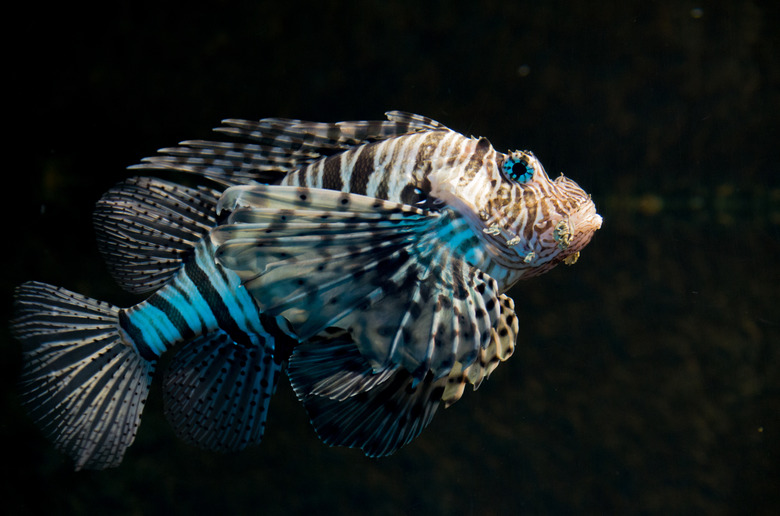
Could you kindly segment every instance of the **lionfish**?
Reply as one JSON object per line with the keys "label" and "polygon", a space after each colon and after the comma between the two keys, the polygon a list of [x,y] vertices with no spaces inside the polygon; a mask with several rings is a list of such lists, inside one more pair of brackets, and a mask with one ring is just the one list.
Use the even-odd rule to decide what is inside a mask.
{"label": "lionfish", "polygon": [[552,180],[530,151],[497,152],[485,138],[466,137],[424,116],[392,111],[385,121],[318,123],[287,119],[227,120],[216,130],[233,138],[230,142],[188,140],[143,161],[131,169],[184,171],[215,181],[220,188],[183,185],[140,176],[115,186],[98,202],[94,217],[99,246],[115,279],[126,289],[149,297],[130,308],[121,308],[40,282],[27,282],[18,287],[12,331],[23,344],[22,398],[33,418],[61,451],[74,458],[77,469],[117,467],[134,438],[158,358],[169,349],[175,352],[162,380],[165,412],[179,437],[204,449],[237,450],[261,442],[269,403],[284,370],[320,438],[328,444],[359,448],[370,457],[387,456],[416,437],[430,422],[440,404],[451,405],[460,398],[467,382],[476,388],[514,349],[519,326],[512,300],[504,294],[517,281],[546,272],[560,262],[573,263],[602,222],[589,195],[564,175]]}

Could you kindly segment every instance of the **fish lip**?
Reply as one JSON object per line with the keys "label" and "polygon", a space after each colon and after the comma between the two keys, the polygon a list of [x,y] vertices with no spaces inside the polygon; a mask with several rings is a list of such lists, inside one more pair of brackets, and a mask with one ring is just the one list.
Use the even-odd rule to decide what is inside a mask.
{"label": "fish lip", "polygon": [[571,245],[566,249],[565,256],[576,254],[583,250],[590,242],[596,231],[600,229],[604,220],[596,211],[595,204],[589,200],[588,203],[578,209],[570,215],[569,222],[573,230]]}
{"label": "fish lip", "polygon": [[588,194],[587,198],[583,199],[568,215],[572,229],[576,232],[587,230],[595,231],[601,228],[603,220],[601,216],[597,213],[596,205]]}

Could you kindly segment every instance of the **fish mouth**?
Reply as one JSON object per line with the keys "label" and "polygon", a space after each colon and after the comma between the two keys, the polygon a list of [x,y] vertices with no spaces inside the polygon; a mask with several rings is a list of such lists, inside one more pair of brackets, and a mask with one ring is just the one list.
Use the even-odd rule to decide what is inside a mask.
{"label": "fish mouth", "polygon": [[[596,211],[595,205],[589,197],[570,212],[557,217],[557,222],[548,220],[543,225],[534,225],[533,232],[538,235],[539,240],[524,238],[511,223],[509,218],[500,210],[489,215],[486,213],[481,216],[483,241],[494,243],[494,247],[496,256],[506,254],[519,255],[527,267],[537,267],[551,258],[556,263],[562,262],[572,264],[577,260],[579,253],[590,241],[593,235],[602,225],[603,219]],[[546,255],[550,257],[546,260],[542,257]]]}
{"label": "fish mouth", "polygon": [[554,238],[562,252],[561,257],[563,262],[570,265],[576,262],[580,252],[590,241],[597,230],[600,229],[603,221],[602,217],[596,212],[595,204],[590,200],[586,203],[560,222],[556,227],[554,233]]}
{"label": "fish mouth", "polygon": [[589,200],[587,204],[575,212],[570,218],[577,231],[581,233],[587,233],[591,235],[597,230],[600,229],[603,221],[602,217],[596,212],[595,204]]}

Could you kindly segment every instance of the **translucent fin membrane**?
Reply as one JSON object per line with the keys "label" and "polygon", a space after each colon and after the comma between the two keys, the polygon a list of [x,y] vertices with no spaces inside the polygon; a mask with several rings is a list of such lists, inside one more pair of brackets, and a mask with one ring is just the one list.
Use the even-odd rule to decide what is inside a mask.
{"label": "translucent fin membrane", "polygon": [[451,221],[437,213],[402,204],[329,190],[276,186],[235,187],[226,191],[220,202],[223,209],[232,211],[227,224],[212,231],[212,240],[218,245],[217,260],[225,267],[237,272],[263,312],[286,317],[302,342],[333,325],[348,329],[362,354],[376,371],[388,366],[401,365],[419,381],[431,370],[436,379],[447,376],[457,361],[467,367],[489,343],[499,314],[497,285],[493,279],[454,256],[440,236],[449,234]]}
{"label": "translucent fin membrane", "polygon": [[144,402],[148,394],[154,363],[143,360],[119,335],[117,321],[118,309],[111,305],[94,300],[66,290],[41,283],[30,282],[20,286],[16,293],[15,317],[11,329],[24,346],[24,366],[22,378],[22,398],[31,416],[58,448],[76,461],[76,468],[101,469],[118,465],[135,436]]}
{"label": "translucent fin membrane", "polygon": [[273,361],[273,357],[261,346],[248,348],[234,343],[225,333],[219,332],[198,339],[185,345],[179,350],[166,371],[164,385],[164,399],[165,413],[181,438],[202,448],[220,451],[240,450],[251,444],[259,444],[263,436],[270,399],[275,390],[281,366]]}
{"label": "translucent fin membrane", "polygon": [[152,292],[166,282],[178,271],[199,241],[203,239],[216,224],[216,212],[217,192],[204,187],[192,188],[162,180],[144,177],[136,177],[124,181],[107,192],[97,203],[93,218],[99,248],[115,280],[126,290],[136,293]]}
{"label": "translucent fin membrane", "polygon": [[415,438],[431,421],[440,402],[446,378],[435,382],[430,374],[422,381],[418,382],[401,367],[376,374],[346,333],[331,335],[325,343],[317,339],[295,349],[291,358],[288,373],[296,394],[307,410],[318,435],[326,444],[359,448],[368,456],[379,457],[391,454]]}

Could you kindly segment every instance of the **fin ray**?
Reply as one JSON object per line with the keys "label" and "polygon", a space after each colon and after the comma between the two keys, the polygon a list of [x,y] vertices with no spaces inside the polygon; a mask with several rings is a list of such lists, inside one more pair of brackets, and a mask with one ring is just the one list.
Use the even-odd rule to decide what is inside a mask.
{"label": "fin ray", "polygon": [[[445,379],[434,381],[430,374],[422,382],[415,382],[411,375],[401,367],[375,372],[346,333],[333,335],[328,342],[315,340],[297,347],[291,356],[288,375],[298,398],[304,404],[317,434],[327,444],[361,449],[369,457],[378,457],[390,455],[419,435],[432,419],[439,405]],[[344,387],[334,393],[322,389],[323,385]],[[324,357],[330,357],[326,367],[322,367]]]}
{"label": "fin ray", "polygon": [[177,353],[166,371],[163,389],[165,413],[179,436],[186,441],[202,448],[218,451],[235,451],[260,442],[263,436],[270,399],[275,390],[281,365],[273,361],[271,353],[260,345],[250,348],[236,344],[222,331],[204,336],[184,345]]}
{"label": "fin ray", "polygon": [[282,315],[290,321],[300,341],[307,340],[330,325],[348,329],[362,353],[376,371],[390,365],[403,365],[419,381],[431,370],[435,379],[446,377],[457,361],[467,368],[488,345],[499,311],[497,284],[492,278],[466,263],[437,238],[452,231],[447,213],[431,212],[410,206],[337,191],[284,186],[248,186],[228,189],[220,200],[220,209],[232,212],[225,225],[212,230],[211,237],[218,248],[216,258],[222,265],[237,272],[262,310],[273,315]]}
{"label": "fin ray", "polygon": [[94,222],[99,248],[115,280],[126,290],[136,293],[145,293],[156,289],[170,279],[183,264],[185,258],[191,253],[195,246],[216,224],[216,208],[217,192],[204,187],[193,188],[153,178],[135,177],[125,181],[110,190],[98,201],[94,214]]}
{"label": "fin ray", "polygon": [[110,304],[97,301],[66,290],[42,283],[28,282],[17,288],[12,332],[23,343],[24,363],[22,378],[22,399],[30,414],[45,434],[54,441],[57,448],[76,460],[76,468],[101,469],[118,465],[128,447],[133,442],[143,406],[149,390],[154,363],[142,359],[133,348],[124,342],[118,332],[118,309]]}
{"label": "fin ray", "polygon": [[158,155],[146,158],[129,168],[133,170],[168,170],[196,174],[229,187],[253,182],[275,184],[287,173],[330,155],[358,145],[424,130],[449,130],[441,124],[427,117],[396,111],[386,113],[387,121],[348,121],[332,123],[312,122],[294,119],[267,118],[256,121],[237,119],[227,119],[214,131],[229,137],[249,140],[253,143],[194,140],[183,141],[177,146],[158,150]]}

